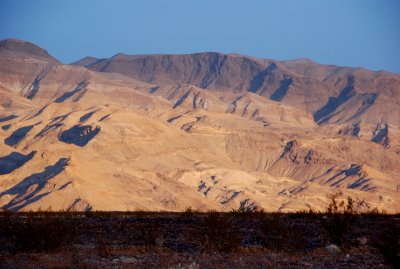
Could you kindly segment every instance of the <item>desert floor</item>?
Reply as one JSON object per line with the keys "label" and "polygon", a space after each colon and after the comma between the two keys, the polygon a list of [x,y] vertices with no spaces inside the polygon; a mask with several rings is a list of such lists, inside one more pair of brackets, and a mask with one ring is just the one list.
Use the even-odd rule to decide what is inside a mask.
{"label": "desert floor", "polygon": [[183,213],[149,212],[103,212],[69,213],[40,212],[30,213],[2,213],[0,235],[0,268],[7,268],[396,268],[399,264],[399,255],[400,215],[369,214],[357,215],[302,213],[285,214],[281,213],[240,212],[220,213],[214,212],[200,213],[189,210]]}

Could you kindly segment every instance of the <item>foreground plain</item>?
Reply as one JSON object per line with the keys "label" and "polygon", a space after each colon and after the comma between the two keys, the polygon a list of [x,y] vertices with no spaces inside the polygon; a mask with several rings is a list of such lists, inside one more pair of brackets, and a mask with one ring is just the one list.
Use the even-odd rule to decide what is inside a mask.
{"label": "foreground plain", "polygon": [[89,212],[85,213],[47,212],[15,213],[2,212],[0,222],[0,268],[7,268],[398,268],[399,258],[400,215],[367,214],[319,214],[311,212],[303,212],[290,214],[254,212],[232,212],[226,213],[210,212],[202,213],[189,210],[182,213],[150,212]]}

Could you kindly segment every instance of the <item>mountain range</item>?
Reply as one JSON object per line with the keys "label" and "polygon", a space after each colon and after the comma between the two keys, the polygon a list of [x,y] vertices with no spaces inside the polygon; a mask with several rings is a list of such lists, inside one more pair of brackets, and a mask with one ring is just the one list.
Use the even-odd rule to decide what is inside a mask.
{"label": "mountain range", "polygon": [[71,64],[63,64],[43,49],[26,41],[7,39],[0,42],[0,207],[11,211],[46,209],[50,207],[54,210],[157,210],[180,211],[190,207],[201,210],[217,209],[222,211],[263,209],[270,211],[325,210],[328,193],[340,191],[345,195],[365,201],[364,206],[394,212],[400,212],[400,75],[387,72],[319,64],[307,59],[284,61],[210,52],[180,55],[132,55],[120,54],[104,59],[86,57]]}

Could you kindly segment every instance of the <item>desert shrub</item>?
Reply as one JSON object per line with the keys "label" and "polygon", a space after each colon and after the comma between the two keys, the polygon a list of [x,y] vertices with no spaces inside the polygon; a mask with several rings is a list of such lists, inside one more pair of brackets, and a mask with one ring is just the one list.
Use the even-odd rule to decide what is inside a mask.
{"label": "desert shrub", "polygon": [[376,247],[388,263],[394,268],[400,268],[400,241],[399,230],[393,223],[389,223],[383,227],[380,231],[376,233],[375,237],[372,240],[374,247]]}
{"label": "desert shrub", "polygon": [[293,213],[289,213],[288,216],[290,218],[301,218],[314,219],[318,217],[319,217],[320,213],[319,212],[314,210],[310,208],[311,209],[305,210],[306,209],[300,210],[299,210]]}
{"label": "desert shrub", "polygon": [[371,217],[375,217],[384,216],[388,214],[388,212],[384,209],[379,209],[375,207],[373,208],[371,208],[365,211],[361,212],[362,214],[362,215]]}
{"label": "desert shrub", "polygon": [[203,251],[209,252],[220,251],[227,252],[231,251],[239,246],[241,242],[241,239],[237,230],[228,214],[211,211],[206,214],[202,220],[201,225],[199,230],[200,234],[198,237],[199,240],[198,243]]}
{"label": "desert shrub", "polygon": [[330,194],[328,195],[329,203],[327,209],[327,214],[323,216],[322,221],[323,226],[327,232],[332,242],[333,243],[340,246],[345,244],[347,238],[352,230],[352,227],[355,220],[355,215],[361,212],[361,208],[365,205],[364,201],[359,201],[349,197],[346,200],[340,199],[342,195],[341,191],[336,193]]}
{"label": "desert shrub", "polygon": [[139,218],[145,218],[149,216],[151,212],[143,210],[135,210],[137,211],[133,211],[131,212],[134,217]]}
{"label": "desert shrub", "polygon": [[191,207],[189,205],[189,207],[185,209],[182,213],[182,216],[185,218],[193,218],[198,212]]}
{"label": "desert shrub", "polygon": [[76,234],[75,229],[71,225],[61,218],[53,216],[49,214],[38,216],[22,216],[14,215],[3,219],[2,224],[3,233],[10,238],[16,250],[21,251],[49,251],[56,250],[70,243],[74,238]]}
{"label": "desert shrub", "polygon": [[229,213],[230,215],[236,217],[234,218],[247,219],[255,218],[257,217],[264,214],[266,212],[262,209],[263,210],[258,211],[254,209],[246,207],[242,207],[237,209],[232,209]]}
{"label": "desert shrub", "polygon": [[305,238],[301,230],[297,227],[293,225],[286,224],[284,220],[279,216],[265,216],[262,220],[261,225],[262,243],[265,248],[277,251],[282,251],[286,250],[291,251],[301,250],[304,249],[305,243]]}

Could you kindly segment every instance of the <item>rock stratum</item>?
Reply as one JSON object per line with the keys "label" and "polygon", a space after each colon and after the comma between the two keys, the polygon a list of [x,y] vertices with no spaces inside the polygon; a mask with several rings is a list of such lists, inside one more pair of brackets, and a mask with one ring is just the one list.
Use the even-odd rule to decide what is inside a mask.
{"label": "rock stratum", "polygon": [[180,211],[188,207],[201,210],[263,209],[270,211],[325,210],[327,202],[327,194],[338,191],[366,202],[366,206],[400,213],[400,75],[386,72],[318,64],[309,60],[277,61],[230,54],[202,53],[183,55],[131,55],[119,54],[107,59],[88,57],[69,65],[62,64],[44,50],[29,42],[8,39],[0,42],[0,207],[7,210],[22,211],[42,209],[65,210],[157,210]]}

